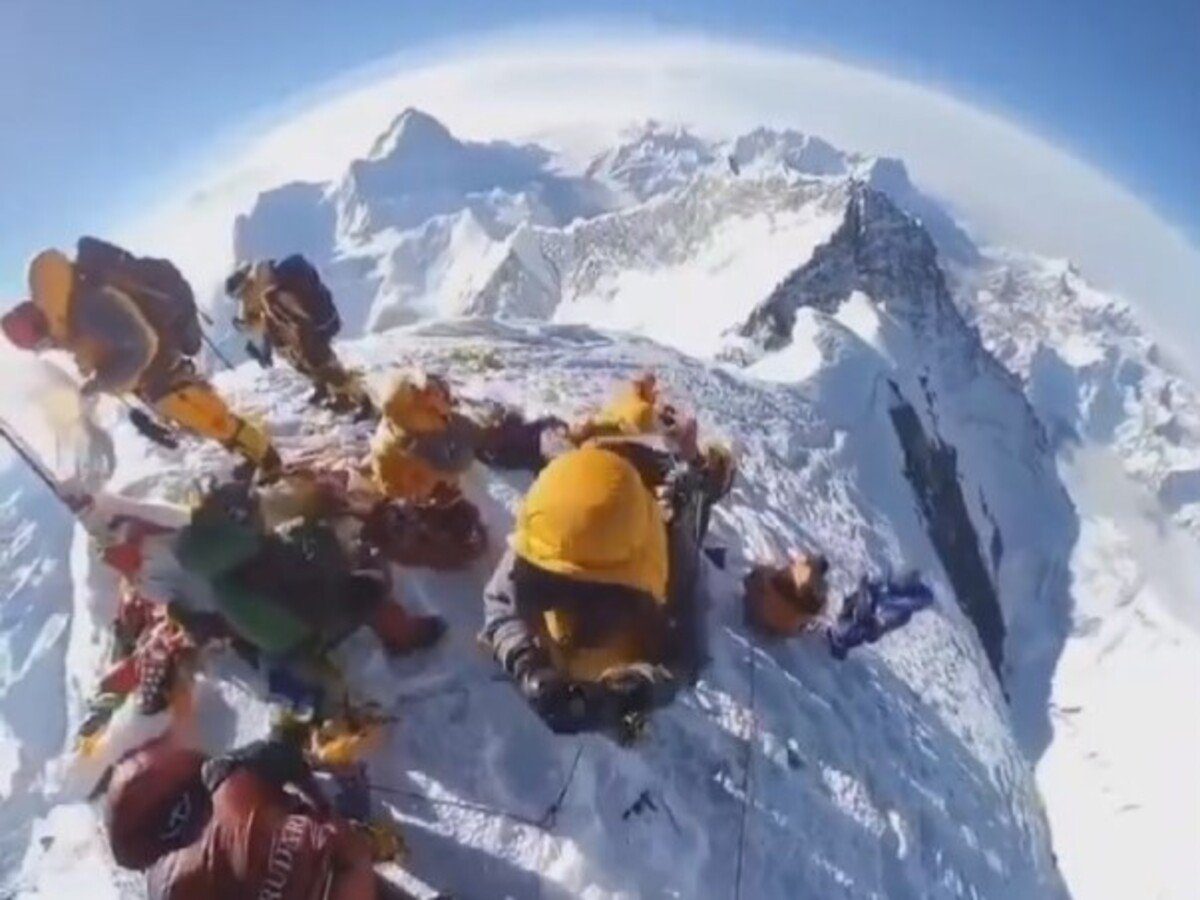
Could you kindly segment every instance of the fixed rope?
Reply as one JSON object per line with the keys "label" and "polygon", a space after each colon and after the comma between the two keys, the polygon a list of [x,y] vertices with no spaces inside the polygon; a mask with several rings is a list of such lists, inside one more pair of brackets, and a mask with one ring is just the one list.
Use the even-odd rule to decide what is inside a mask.
{"label": "fixed rope", "polygon": [[742,806],[739,827],[738,847],[736,857],[734,895],[735,900],[740,900],[742,893],[743,872],[749,810],[753,802],[753,753],[757,731],[756,694],[756,664],[754,643],[750,640],[747,645],[748,649],[748,674],[750,718],[750,733],[747,737],[743,762]]}
{"label": "fixed rope", "polygon": [[375,792],[395,796],[406,797],[423,801],[432,805],[467,810],[506,819],[544,831],[553,831],[559,813],[576,776],[583,749],[582,743],[577,750],[567,776],[554,799],[539,818],[535,818],[483,803],[446,798],[437,798],[417,789],[398,788],[371,783],[368,788]]}

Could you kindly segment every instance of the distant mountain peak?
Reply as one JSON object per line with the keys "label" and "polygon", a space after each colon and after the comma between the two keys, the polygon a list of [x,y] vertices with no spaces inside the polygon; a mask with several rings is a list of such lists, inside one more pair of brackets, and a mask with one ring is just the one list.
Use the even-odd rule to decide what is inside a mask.
{"label": "distant mountain peak", "polygon": [[459,143],[446,126],[434,116],[413,107],[408,107],[401,112],[375,141],[368,155],[369,159],[380,160],[396,155],[408,149],[418,150],[422,152],[440,150]]}
{"label": "distant mountain peak", "polygon": [[848,156],[820,138],[791,129],[777,130],[764,127],[759,127],[734,139],[729,154],[731,163],[740,170],[755,165],[779,165],[799,174],[819,176],[831,176],[844,175],[848,169]]}

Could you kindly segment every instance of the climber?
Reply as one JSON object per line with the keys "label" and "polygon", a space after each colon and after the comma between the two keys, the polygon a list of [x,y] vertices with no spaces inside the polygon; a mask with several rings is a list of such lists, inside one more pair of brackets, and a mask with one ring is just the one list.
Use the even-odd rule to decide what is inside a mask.
{"label": "climber", "polygon": [[561,455],[544,468],[523,500],[509,548],[485,589],[483,641],[534,708],[554,731],[567,732],[616,726],[670,700],[679,681],[693,679],[702,661],[695,590],[707,510],[719,497],[700,470],[654,442],[639,438],[590,443]]}
{"label": "climber", "polygon": [[236,479],[208,489],[173,543],[173,554],[186,575],[199,578],[230,630],[275,663],[313,657],[367,623],[390,653],[402,653],[431,646],[444,632],[444,623],[439,617],[411,615],[389,596],[392,587],[389,569],[363,535],[347,531],[354,521],[339,522],[327,517],[297,518],[272,527],[264,519],[263,491]]}
{"label": "climber", "polygon": [[[566,436],[573,445],[580,446],[590,442],[609,443],[651,443],[703,476],[707,493],[721,498],[731,489],[736,469],[732,452],[723,444],[711,440],[701,445],[697,420],[663,398],[657,378],[652,372],[644,372],[621,387],[610,402],[598,414],[569,426]],[[550,429],[541,438],[542,447],[560,447],[556,432]],[[711,503],[704,507],[699,530],[706,531]]]}
{"label": "climber", "polygon": [[670,443],[672,452],[689,460],[699,454],[696,419],[681,415],[674,406],[661,399],[657,377],[652,373],[646,371],[620,388],[611,401],[594,416],[573,424],[569,430],[569,436],[577,446],[595,438],[657,434]]}
{"label": "climber", "polygon": [[382,499],[369,528],[369,538],[387,552],[390,559],[401,564],[458,568],[478,557],[486,547],[486,532],[477,508],[462,495],[458,479],[473,464],[480,438],[479,425],[453,409],[454,404],[448,384],[439,377],[418,371],[398,377],[387,393],[377,430],[371,442],[369,465],[374,486]]}
{"label": "climber", "polygon": [[744,612],[746,623],[765,633],[780,636],[791,636],[819,626],[828,601],[826,579],[829,561],[821,554],[798,554],[787,567],[760,564],[753,566],[744,579]]}
{"label": "climber", "polygon": [[109,737],[109,726],[115,715],[130,700],[137,716],[154,716],[171,708],[172,725],[189,714],[188,691],[199,648],[205,639],[196,636],[168,614],[165,606],[144,600],[127,583],[122,585],[120,606],[114,630],[113,660],[101,677],[95,694],[88,699],[86,714],[76,731],[76,752],[83,758],[99,758]]}
{"label": "climber", "polygon": [[[0,319],[0,325],[12,344],[25,350],[62,349],[71,353],[84,376],[83,393],[131,394],[167,421],[217,441],[241,455],[264,476],[271,477],[280,466],[279,456],[261,428],[232,413],[207,381],[197,373],[192,358],[200,350],[202,335],[192,290],[175,267],[165,260],[141,258],[92,237],[80,238],[74,263],[58,250],[46,250],[36,256],[28,268],[31,299],[19,304]],[[140,409],[137,420],[154,429]]]}
{"label": "climber", "polygon": [[331,293],[323,283],[316,269],[298,253],[280,261],[268,260],[242,264],[225,281],[226,294],[241,303],[241,315],[234,319],[234,325],[249,336],[247,350],[263,367],[271,366],[274,350],[278,350],[293,368],[313,382],[315,388],[310,403],[322,403],[339,412],[354,412],[357,418],[367,419],[375,415],[374,405],[360,377],[343,366],[332,347],[332,340],[340,330],[341,321]]}
{"label": "climber", "polygon": [[773,637],[791,637],[806,631],[817,631],[823,633],[831,653],[837,659],[845,659],[850,649],[865,643],[874,643],[884,635],[905,625],[914,613],[932,604],[933,594],[914,571],[898,577],[862,578],[856,590],[842,601],[837,617],[830,619],[826,613],[829,603],[826,579],[829,567],[827,559],[819,554],[798,554],[789,566],[755,565],[744,579],[743,607],[746,623],[762,634]]}
{"label": "climber", "polygon": [[909,572],[897,577],[861,579],[857,590],[844,600],[836,620],[827,631],[827,639],[831,654],[838,659],[844,659],[850,650],[864,643],[874,643],[884,635],[907,624],[914,613],[931,605],[934,599],[931,589],[921,581],[917,572]]}
{"label": "climber", "polygon": [[147,895],[154,900],[227,897],[363,900],[380,896],[374,868],[375,849],[368,829],[332,811],[299,747],[278,739],[255,743],[212,760],[160,737],[122,759],[115,767],[108,787],[105,818],[110,845],[116,862],[126,868],[147,871]]}

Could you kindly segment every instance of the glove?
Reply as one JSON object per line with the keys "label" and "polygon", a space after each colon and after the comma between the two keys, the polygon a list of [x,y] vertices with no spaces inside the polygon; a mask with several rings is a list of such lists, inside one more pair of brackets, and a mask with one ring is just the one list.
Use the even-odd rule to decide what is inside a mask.
{"label": "glove", "polygon": [[654,696],[654,686],[648,674],[637,669],[624,669],[617,675],[605,679],[603,685],[608,694],[610,709],[618,718],[632,712],[641,712],[651,708]]}
{"label": "glove", "polygon": [[601,706],[605,722],[618,722],[631,714],[643,714],[672,700],[678,689],[678,682],[664,666],[650,666],[643,663],[624,667],[605,676],[601,683],[602,699]]}
{"label": "glove", "polygon": [[548,667],[534,670],[524,675],[520,681],[521,691],[535,711],[554,733],[571,734],[585,730],[592,726],[594,708],[582,686],[563,678],[554,670]]}

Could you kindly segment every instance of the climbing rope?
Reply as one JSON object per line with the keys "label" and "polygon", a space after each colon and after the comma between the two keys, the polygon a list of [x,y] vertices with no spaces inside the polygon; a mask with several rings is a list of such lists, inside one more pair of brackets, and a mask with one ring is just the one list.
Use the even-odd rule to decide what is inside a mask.
{"label": "climbing rope", "polygon": [[736,856],[734,900],[740,900],[742,889],[744,858],[747,830],[748,813],[753,801],[753,749],[757,734],[755,646],[752,640],[748,642],[748,669],[747,678],[749,687],[750,733],[747,737],[743,762],[742,807],[739,826],[738,848]]}
{"label": "climbing rope", "polygon": [[552,831],[556,824],[557,817],[575,779],[583,750],[582,743],[577,750],[567,776],[556,796],[539,818],[535,818],[486,804],[446,798],[435,798],[420,790],[391,787],[373,783],[369,784],[370,790],[379,793],[421,800],[432,805],[467,810],[506,819],[544,831]]}

